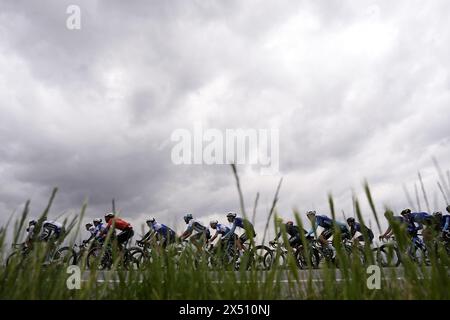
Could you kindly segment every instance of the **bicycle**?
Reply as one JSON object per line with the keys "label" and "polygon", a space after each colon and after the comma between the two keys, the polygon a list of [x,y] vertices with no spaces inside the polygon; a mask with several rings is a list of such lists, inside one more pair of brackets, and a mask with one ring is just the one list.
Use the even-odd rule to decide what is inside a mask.
{"label": "bicycle", "polygon": [[[112,268],[114,261],[114,256],[113,247],[110,243],[102,246],[95,246],[94,248],[90,249],[87,255],[86,262],[89,269],[95,266],[100,270],[109,270]],[[132,256],[132,251],[126,247],[128,241],[118,250],[119,258],[119,266],[123,266],[127,271],[130,267],[136,270],[139,269],[139,260]]]}

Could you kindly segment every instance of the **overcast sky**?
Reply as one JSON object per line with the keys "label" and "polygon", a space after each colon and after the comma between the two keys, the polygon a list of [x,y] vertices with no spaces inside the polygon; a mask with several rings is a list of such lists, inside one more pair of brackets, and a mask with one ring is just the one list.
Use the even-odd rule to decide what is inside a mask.
{"label": "overcast sky", "polygon": [[[231,170],[227,165],[174,165],[170,157],[173,144],[169,136],[178,128],[192,129],[195,122],[201,122],[204,127],[221,129],[278,127],[280,134],[280,176],[264,176],[243,166],[238,167],[247,208],[251,212],[256,192],[261,194],[257,213],[258,231],[263,226],[279,179],[284,176],[278,208],[280,215],[292,219],[292,208],[298,208],[302,214],[309,208],[328,215],[327,192],[334,194],[338,214],[352,215],[352,191],[361,199],[366,218],[371,221],[361,184],[365,178],[369,181],[379,211],[386,205],[396,210],[409,206],[401,185],[406,184],[413,198],[418,169],[422,172],[432,210],[446,208],[436,184],[438,175],[431,159],[436,156],[444,172],[450,168],[450,36],[450,1],[332,1],[74,1],[38,1],[0,0],[0,221],[2,225],[14,211],[20,211],[27,198],[32,200],[32,215],[37,216],[43,209],[53,187],[60,189],[50,217],[77,212],[85,199],[89,198],[88,217],[94,218],[110,210],[113,196],[123,216],[136,224],[151,216],[180,230],[184,213],[190,212],[206,223],[213,217],[222,219],[227,210],[239,211],[239,202]],[[67,7],[72,3],[81,7],[81,30],[66,29]]]}

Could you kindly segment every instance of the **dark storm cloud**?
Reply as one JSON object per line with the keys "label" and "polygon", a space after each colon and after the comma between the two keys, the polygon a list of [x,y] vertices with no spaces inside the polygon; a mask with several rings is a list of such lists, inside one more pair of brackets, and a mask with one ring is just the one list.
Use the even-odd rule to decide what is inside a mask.
{"label": "dark storm cloud", "polygon": [[[94,217],[110,209],[111,198],[115,197],[122,212],[136,222],[151,214],[177,225],[184,212],[192,212],[206,219],[217,217],[229,210],[240,210],[231,170],[226,166],[174,166],[170,159],[172,131],[181,127],[192,130],[194,122],[200,121],[205,128],[280,128],[280,169],[285,178],[279,205],[280,214],[287,217],[295,205],[302,211],[314,207],[327,212],[326,192],[332,190],[339,208],[351,213],[352,187],[361,198],[360,182],[366,177],[371,182],[380,211],[385,203],[399,209],[407,204],[400,185],[414,186],[417,170],[422,170],[430,192],[437,192],[431,156],[436,156],[444,168],[448,168],[450,131],[446,116],[450,99],[450,28],[446,13],[449,9],[448,1],[284,1],[273,3],[230,1],[56,1],[3,1],[0,5],[0,98],[0,206],[2,222],[31,196],[35,215],[44,207],[53,185],[60,188],[53,212],[78,211],[85,199],[89,198],[88,217]],[[261,191],[259,213],[264,217],[269,208],[279,176],[265,177],[239,166],[249,212],[256,192]],[[82,30],[70,31],[65,27],[68,4],[79,4],[82,14]]]}

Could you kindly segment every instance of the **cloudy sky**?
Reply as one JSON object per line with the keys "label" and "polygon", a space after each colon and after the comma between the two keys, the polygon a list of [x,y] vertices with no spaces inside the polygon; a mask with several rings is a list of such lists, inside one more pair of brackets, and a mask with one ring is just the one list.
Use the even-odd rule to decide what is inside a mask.
{"label": "cloudy sky", "polygon": [[[366,218],[370,220],[361,184],[365,178],[369,181],[379,211],[386,205],[398,210],[409,205],[402,186],[406,185],[413,199],[418,170],[422,173],[432,210],[445,208],[445,204],[436,184],[438,176],[431,157],[435,156],[444,172],[450,168],[450,36],[450,1],[333,1],[92,1],[39,1],[1,0],[0,10],[0,223],[4,223],[12,213],[20,211],[27,198],[32,200],[32,215],[38,215],[43,209],[53,186],[60,188],[50,217],[77,212],[86,198],[89,203],[87,214],[91,219],[111,209],[111,200],[114,196],[122,215],[136,224],[149,215],[180,229],[183,225],[181,218],[185,212],[191,212],[205,222],[230,210],[239,210],[239,202],[231,170],[227,165],[175,165],[171,160],[171,134],[178,128],[192,129],[195,122],[201,122],[204,127],[223,130],[240,128],[255,129],[279,128],[280,175],[262,176],[247,166],[238,166],[247,208],[251,212],[256,193],[260,192],[257,229],[263,227],[279,178],[284,177],[278,208],[281,217],[290,218],[294,207],[303,212],[312,208],[328,215],[327,192],[333,193],[339,214],[353,215],[352,192],[361,199]],[[68,30],[66,8],[72,3],[81,7],[81,30]]]}

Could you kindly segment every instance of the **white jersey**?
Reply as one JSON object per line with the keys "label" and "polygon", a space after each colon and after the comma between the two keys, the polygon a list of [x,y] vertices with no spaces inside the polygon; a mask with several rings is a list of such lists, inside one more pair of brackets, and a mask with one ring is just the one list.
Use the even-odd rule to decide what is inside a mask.
{"label": "white jersey", "polygon": [[163,228],[162,224],[161,224],[157,222],[156,222],[152,224],[152,229],[156,232],[160,230],[162,228]]}
{"label": "white jersey", "polygon": [[56,229],[61,230],[63,226],[61,223],[55,221],[49,220],[47,220],[43,222],[43,227],[45,228],[47,226],[52,226]]}
{"label": "white jersey", "polygon": [[207,229],[206,227],[201,224],[201,223],[194,219],[191,219],[188,224],[188,230],[193,230],[197,232],[202,233],[206,231]]}

